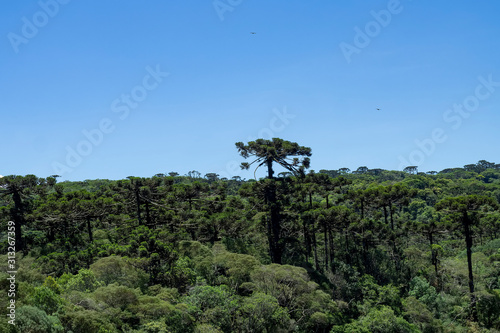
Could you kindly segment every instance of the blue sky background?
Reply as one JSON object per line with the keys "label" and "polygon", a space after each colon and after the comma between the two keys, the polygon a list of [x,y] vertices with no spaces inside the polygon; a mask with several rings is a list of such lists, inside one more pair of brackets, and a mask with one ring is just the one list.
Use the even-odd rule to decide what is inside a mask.
{"label": "blue sky background", "polygon": [[[460,123],[444,119],[447,110],[474,95],[480,77],[500,82],[499,1],[465,1],[441,2],[422,0],[390,1],[220,0],[229,10],[219,15],[212,0],[159,1],[73,0],[61,5],[52,17],[44,13],[41,4],[53,4],[55,0],[3,2],[0,14],[0,108],[2,123],[0,135],[0,175],[33,173],[42,177],[62,173],[62,180],[119,179],[129,176],[146,176],[173,171],[184,174],[191,170],[252,178],[253,172],[236,170],[233,164],[242,162],[233,143],[268,135],[273,127],[272,135],[312,147],[311,170],[368,167],[402,170],[402,158],[419,166],[420,171],[440,170],[476,162],[481,159],[499,163],[500,84]],[[124,120],[112,110],[111,103],[141,84],[149,66],[170,73]],[[369,41],[347,60],[339,46],[345,42],[355,47],[356,28],[376,27],[371,11],[379,12],[391,8],[391,3],[398,8],[388,24],[370,32]],[[102,141],[92,147],[92,152],[70,167],[67,163],[68,148],[75,150],[86,139],[82,132],[96,129],[105,117],[112,122],[113,131],[103,135]],[[430,140],[435,128],[443,129],[446,140],[423,149],[418,147],[414,140]],[[27,38],[22,34],[26,21],[39,24],[37,33]],[[273,119],[284,110],[293,116],[286,125]],[[13,46],[14,34],[25,41]]]}

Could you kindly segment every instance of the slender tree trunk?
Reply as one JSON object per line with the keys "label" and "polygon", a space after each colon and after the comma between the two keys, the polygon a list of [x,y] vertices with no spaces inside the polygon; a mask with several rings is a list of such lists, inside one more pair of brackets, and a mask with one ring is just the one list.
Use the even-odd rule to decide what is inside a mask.
{"label": "slender tree trunk", "polygon": [[393,209],[392,204],[390,207],[389,205],[390,220],[391,226],[391,230],[395,231],[394,230],[394,226],[393,213]]}
{"label": "slender tree trunk", "polygon": [[89,247],[87,248],[88,256],[86,261],[87,267],[88,270],[93,260],[92,250],[91,248],[93,241],[92,230],[91,223],[91,219],[90,217],[86,217],[87,226],[89,238]]}
{"label": "slender tree trunk", "polygon": [[308,231],[307,219],[305,218],[302,219],[304,237],[305,247],[306,263],[310,262],[309,261],[309,257],[311,252],[311,248]]}
{"label": "slender tree trunk", "polygon": [[91,218],[89,217],[86,218],[88,232],[90,243],[94,242],[93,241],[92,229],[91,224]]}
{"label": "slender tree trunk", "polygon": [[274,173],[273,169],[272,168],[272,160],[268,159],[266,162],[266,164],[268,171],[268,179],[274,179],[273,175]]}
{"label": "slender tree trunk", "polygon": [[334,246],[333,237],[333,233],[331,228],[328,228],[329,239],[330,257],[330,261],[331,269],[332,273],[335,273],[336,269],[335,267],[334,256]]}
{"label": "slender tree trunk", "polygon": [[64,238],[67,239],[68,237],[68,233],[67,231],[68,227],[68,223],[66,218],[64,218],[63,223],[63,228]]}
{"label": "slender tree trunk", "polygon": [[50,243],[54,241],[55,239],[54,227],[51,225],[49,225],[49,229],[47,237],[48,241],[48,243]]}
{"label": "slender tree trunk", "polygon": [[271,210],[271,221],[272,233],[274,248],[273,258],[273,263],[281,264],[282,260],[282,246],[280,243],[281,228],[280,221],[280,215],[278,205],[276,201],[275,190],[274,184],[273,184],[270,192]]}
{"label": "slender tree trunk", "polygon": [[472,266],[472,237],[470,229],[470,220],[467,212],[463,212],[463,223],[466,241],[467,253],[468,266],[469,280],[469,288],[471,301],[472,317],[472,321],[477,322],[478,321],[476,301],[476,297],[474,293],[473,269]]}
{"label": "slender tree trunk", "polygon": [[139,193],[139,191],[138,187],[135,191],[136,200],[137,212],[137,218],[140,226],[141,224],[142,226],[141,212],[140,203],[141,205]]}
{"label": "slender tree trunk", "polygon": [[365,229],[363,225],[362,230],[362,250],[363,266],[365,267],[365,271],[369,272],[368,261],[367,251],[367,247],[365,235]]}
{"label": "slender tree trunk", "polygon": [[[320,270],[319,263],[317,250],[317,246],[316,227],[316,223],[313,218],[312,223],[312,232],[313,248],[314,254],[315,266],[316,270]],[[312,198],[312,194],[310,191],[309,194],[309,204],[311,211],[313,208]]]}
{"label": "slender tree trunk", "polygon": [[394,224],[393,213],[393,208],[392,204],[390,205],[389,206],[389,211],[391,230],[391,234],[390,238],[393,249],[395,267],[398,272],[400,271],[399,252],[396,245],[395,238]]}
{"label": "slender tree trunk", "polygon": [[328,240],[327,225],[325,220],[323,224],[324,238],[324,248],[325,266],[325,272],[327,271],[329,266]]}
{"label": "slender tree trunk", "polygon": [[435,250],[433,248],[434,243],[433,242],[433,232],[431,231],[429,231],[429,239],[431,250],[431,263],[434,265],[435,269],[436,276],[438,279],[438,275],[437,254]]}
{"label": "slender tree trunk", "polygon": [[312,224],[312,233],[313,247],[315,266],[316,270],[319,271],[319,265],[317,249],[317,244],[316,231],[315,222],[313,219]]}
{"label": "slender tree trunk", "polygon": [[271,259],[273,263],[281,264],[282,258],[283,247],[280,241],[281,233],[280,215],[279,208],[276,196],[276,189],[273,176],[274,172],[272,168],[272,160],[268,159],[266,162],[268,170],[268,177],[271,181],[271,184],[267,187],[266,192],[266,197],[267,201],[270,206],[270,219],[272,240],[270,244]]}
{"label": "slender tree trunk", "polygon": [[266,219],[267,231],[268,231],[267,234],[269,246],[269,254],[271,258],[271,262],[275,262],[273,260],[274,251],[275,253],[274,247],[272,231],[272,227],[270,219],[270,217],[266,216],[265,219]]}
{"label": "slender tree trunk", "polygon": [[428,234],[429,241],[431,249],[431,263],[434,267],[436,276],[437,286],[438,291],[442,290],[441,289],[441,286],[439,274],[438,265],[438,261],[437,254],[433,247],[434,244],[433,239],[433,223],[430,227]]}
{"label": "slender tree trunk", "polygon": [[364,200],[362,200],[360,201],[361,215],[361,219],[364,219]]}
{"label": "slender tree trunk", "polygon": [[12,213],[15,226],[16,251],[24,251],[25,247],[24,240],[22,237],[22,227],[25,223],[24,218],[24,210],[22,200],[19,191],[14,190],[12,194],[13,199],[14,203],[13,214]]}
{"label": "slender tree trunk", "polygon": [[151,226],[152,224],[150,214],[150,205],[148,201],[145,202],[146,208],[146,221],[148,226]]}
{"label": "slender tree trunk", "polygon": [[64,232],[65,245],[67,250],[69,251],[71,248],[71,243],[69,237],[69,230],[68,232],[69,226],[67,218],[64,218],[63,222]]}
{"label": "slender tree trunk", "polygon": [[346,259],[346,263],[350,265],[351,263],[351,256],[348,237],[347,228],[345,228],[344,231],[345,243]]}

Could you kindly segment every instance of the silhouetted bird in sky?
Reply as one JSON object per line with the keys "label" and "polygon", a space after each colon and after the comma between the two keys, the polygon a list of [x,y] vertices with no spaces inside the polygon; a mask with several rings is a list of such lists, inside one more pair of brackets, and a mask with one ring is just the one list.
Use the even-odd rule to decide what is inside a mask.
{"label": "silhouetted bird in sky", "polygon": [[251,34],[256,34],[256,32],[251,32]]}

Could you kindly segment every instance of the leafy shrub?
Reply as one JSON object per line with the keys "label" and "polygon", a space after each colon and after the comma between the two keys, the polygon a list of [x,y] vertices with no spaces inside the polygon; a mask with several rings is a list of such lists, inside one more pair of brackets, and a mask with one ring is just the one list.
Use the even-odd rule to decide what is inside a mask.
{"label": "leafy shrub", "polygon": [[48,316],[46,312],[36,307],[30,306],[22,306],[17,310],[16,315],[16,325],[18,330],[23,333],[27,332],[32,333],[60,333],[64,332],[62,325],[57,317]]}
{"label": "leafy shrub", "polygon": [[51,289],[45,286],[35,287],[32,295],[28,298],[28,302],[34,306],[42,310],[51,315],[59,311],[62,307],[64,303],[63,299]]}
{"label": "leafy shrub", "polygon": [[110,256],[108,257],[102,258],[90,265],[90,269],[95,275],[96,279],[102,282],[106,285],[113,283],[117,283],[128,287],[135,288],[143,286],[147,281],[148,277],[145,272],[132,266],[126,259],[119,256]]}
{"label": "leafy shrub", "polygon": [[76,308],[72,311],[68,311],[63,315],[61,316],[61,320],[67,332],[71,331],[74,333],[93,333],[116,332],[115,328],[105,317],[101,312]]}
{"label": "leafy shrub", "polygon": [[293,324],[286,309],[279,306],[278,302],[274,296],[256,292],[252,296],[243,298],[241,306],[239,310],[240,314],[238,318],[238,328],[244,332],[288,332]]}
{"label": "leafy shrub", "polygon": [[360,318],[353,323],[341,326],[334,326],[330,333],[421,333],[416,326],[409,323],[401,317],[397,317],[392,309],[386,306],[383,306],[378,309],[373,307],[368,314]]}
{"label": "leafy shrub", "polygon": [[65,291],[73,291],[71,290],[86,292],[92,292],[102,285],[96,278],[94,274],[91,270],[86,269],[82,269],[75,275],[65,274],[59,278],[58,282],[59,282]]}
{"label": "leafy shrub", "polygon": [[138,301],[138,297],[137,292],[133,289],[123,286],[119,285],[115,283],[107,286],[98,288],[94,293],[94,297],[99,301],[106,303],[108,306],[122,309],[123,310],[130,305],[135,305]]}

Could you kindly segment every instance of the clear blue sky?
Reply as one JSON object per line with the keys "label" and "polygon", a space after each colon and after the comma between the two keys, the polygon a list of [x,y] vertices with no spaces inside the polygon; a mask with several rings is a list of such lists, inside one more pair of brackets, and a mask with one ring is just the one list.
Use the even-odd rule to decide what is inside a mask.
{"label": "clear blue sky", "polygon": [[[273,135],[312,148],[311,166],[313,170],[366,167],[399,170],[407,164],[418,165],[421,171],[439,170],[476,162],[481,159],[499,163],[500,122],[500,1],[455,1],[405,0],[397,1],[213,0],[153,1],[40,0],[4,2],[0,14],[0,109],[2,121],[0,174],[34,174],[44,177],[57,173],[63,175],[62,180],[119,179],[132,175],[145,177],[172,171],[184,174],[191,170],[252,178],[253,172],[236,170],[232,164],[242,162],[233,143]],[[454,104],[467,106],[454,109]]]}

